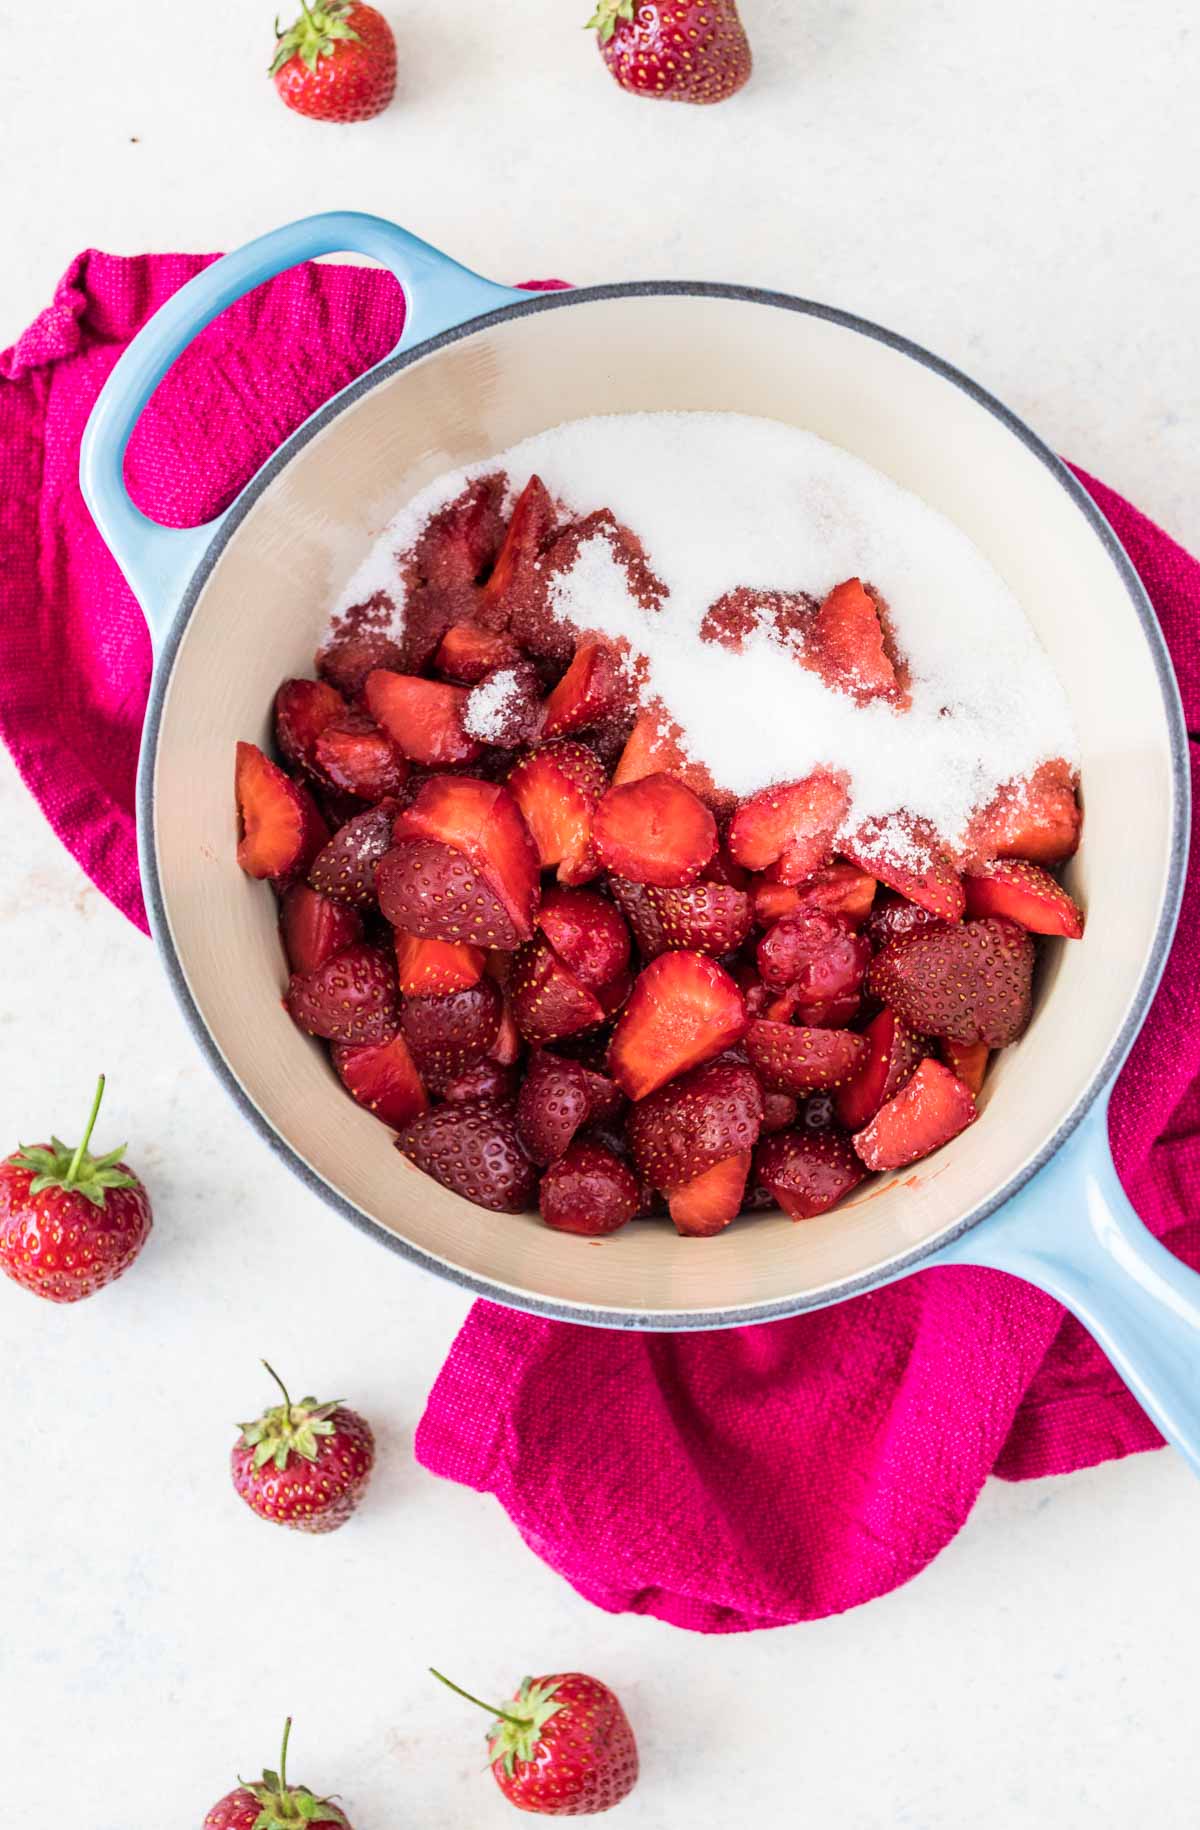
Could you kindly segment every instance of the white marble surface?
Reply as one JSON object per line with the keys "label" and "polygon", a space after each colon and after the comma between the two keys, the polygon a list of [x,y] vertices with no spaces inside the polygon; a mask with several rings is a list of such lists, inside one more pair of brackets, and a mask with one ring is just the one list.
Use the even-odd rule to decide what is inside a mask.
{"label": "white marble surface", "polygon": [[[1189,1830],[1195,1822],[1200,1593],[1196,1489],[1167,1454],[1020,1489],[993,1483],[953,1547],[909,1588],[852,1616],[786,1632],[711,1642],[590,1610],[526,1552],[495,1504],[425,1477],[408,1452],[425,1392],[466,1304],[340,1224],[258,1145],[196,1055],[145,944],[84,881],[0,761],[0,1090],[6,1140],[76,1126],[100,1066],[112,1077],[101,1142],[125,1137],[155,1196],[157,1231],[135,1273],[95,1302],[61,1311],[0,1287],[7,1485],[0,1535],[0,1710],[4,1824],[69,1821],[109,1830],[197,1824],[234,1775],[270,1757],[284,1710],[296,1713],[295,1770],[319,1790],[340,1789],[357,1830],[478,1830],[512,1820],[481,1767],[478,1724],[422,1675],[431,1660],[492,1691],[529,1668],[591,1667],[619,1687],[641,1731],[645,1778],[619,1821],[658,1830],[804,1822],[828,1830],[1041,1830]],[[306,209],[345,205],[388,212],[497,278],[554,272],[583,281],[654,274],[760,281],[817,296],[884,320],[957,361],[1185,540],[1200,545],[1200,334],[1195,304],[1198,36],[1190,6],[919,0],[897,9],[846,0],[744,0],[760,68],[744,97],[711,113],[629,102],[610,86],[579,26],[580,0],[411,0],[393,5],[405,75],[400,103],[373,126],[328,131],[285,115],[263,78],[272,9],[236,0],[103,10],[96,0],[41,0],[34,31],[0,0],[8,55],[0,63],[0,145],[7,174],[0,344],[36,312],[75,249],[220,248]],[[263,1351],[305,1384],[350,1397],[376,1421],[382,1457],[368,1506],[343,1534],[311,1542],[261,1526],[233,1498],[224,1467],[232,1420],[257,1408]]]}

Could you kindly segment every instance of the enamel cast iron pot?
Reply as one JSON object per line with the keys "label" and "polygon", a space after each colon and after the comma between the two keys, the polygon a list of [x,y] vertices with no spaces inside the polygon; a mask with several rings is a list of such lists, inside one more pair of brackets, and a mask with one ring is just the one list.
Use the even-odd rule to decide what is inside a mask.
{"label": "enamel cast iron pot", "polygon": [[[279,229],[208,268],[159,310],[116,366],[92,414],[82,449],[82,487],[93,516],[144,608],[157,653],[138,784],[142,876],[157,945],[190,1026],[251,1124],[329,1204],[402,1254],[496,1301],[590,1325],[659,1330],[724,1327],[778,1318],[849,1297],[931,1264],[1002,1267],[1050,1291],[1088,1326],[1159,1426],[1200,1472],[1200,1280],[1150,1237],[1125,1199],[1112,1169],[1105,1118],[1109,1090],[1154,994],[1176,921],[1186,860],[1188,797],[1185,732],[1171,667],[1149,601],[1111,530],[1067,469],[1001,405],[939,359],[868,322],[789,296],[724,284],[638,283],[532,295],[489,283],[396,226],[359,214],[334,212]],[[486,1214],[427,1179],[396,1153],[390,1132],[345,1095],[320,1047],[294,1028],[279,1001],[286,977],[271,891],[238,870],[232,778],[235,740],[269,741],[272,696],[282,676],[308,673],[332,601],[385,522],[425,482],[561,421],[590,414],[669,409],[735,410],[803,426],[850,450],[941,510],[977,544],[1017,595],[1069,693],[1081,745],[1085,837],[1066,879],[1089,915],[1084,940],[1046,946],[1029,1032],[994,1060],[976,1124],[937,1154],[829,1215],[797,1226],[781,1215],[755,1216],[702,1243],[678,1238],[669,1226],[637,1225],[598,1244],[546,1229],[537,1218]],[[404,334],[396,351],[313,415],[215,522],[183,532],[154,525],[131,504],[122,481],[125,446],[147,398],[193,336],[233,300],[298,261],[345,250],[376,259],[397,276],[408,302]]]}

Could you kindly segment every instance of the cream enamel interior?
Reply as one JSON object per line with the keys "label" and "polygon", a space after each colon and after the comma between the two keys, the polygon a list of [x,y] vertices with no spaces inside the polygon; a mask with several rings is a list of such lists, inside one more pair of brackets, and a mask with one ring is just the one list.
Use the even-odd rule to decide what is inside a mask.
{"label": "cream enamel interior", "polygon": [[[153,841],[170,933],[195,1004],[236,1079],[276,1132],[329,1185],[378,1224],[443,1263],[523,1300],[649,1317],[807,1304],[887,1266],[954,1227],[1034,1158],[1082,1096],[1122,1027],[1153,941],[1170,868],[1172,784],[1168,727],[1152,658],[1125,587],[1100,539],[1036,455],[962,389],[909,356],[844,325],[747,300],[672,294],[589,300],[508,320],[427,354],[363,395],[305,445],[264,490],[215,563],[180,642],[164,699],[155,770]],[[267,742],[271,701],[280,678],[308,670],[332,599],[386,521],[415,490],[445,469],[482,458],[560,420],[596,413],[662,409],[738,410],[802,425],[855,452],[956,520],[1006,578],[1045,644],[1071,696],[1083,757],[1085,842],[1068,875],[1089,913],[1085,940],[1046,948],[1034,1021],[1022,1042],[999,1058],[985,1088],[981,1121],[935,1157],[874,1187],[840,1211],[798,1227],[780,1216],[746,1218],[712,1241],[681,1241],[667,1224],[636,1224],[601,1242],[553,1234],[534,1217],[492,1216],[458,1199],[411,1168],[392,1147],[391,1134],[344,1095],[319,1047],[296,1032],[278,1001],[286,979],[271,892],[237,870],[231,780],[235,739]]]}

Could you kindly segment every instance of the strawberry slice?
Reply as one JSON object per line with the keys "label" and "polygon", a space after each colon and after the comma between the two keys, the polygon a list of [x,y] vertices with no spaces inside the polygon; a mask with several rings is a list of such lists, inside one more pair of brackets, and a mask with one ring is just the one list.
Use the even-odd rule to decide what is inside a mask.
{"label": "strawberry slice", "polygon": [[531,1043],[547,1043],[572,1034],[604,1019],[605,1011],[597,998],[563,963],[546,940],[540,935],[520,948],[515,957],[508,987],[508,996],[514,1019],[522,1036]]}
{"label": "strawberry slice", "polygon": [[363,922],[356,909],[322,895],[304,883],[293,883],[282,896],[280,918],[281,935],[291,971],[303,974],[313,972],[336,954],[362,937]]}
{"label": "strawberry slice", "polygon": [[605,643],[591,642],[579,646],[569,668],[546,701],[543,734],[546,738],[568,735],[600,723],[614,711],[622,696],[622,681],[620,671],[610,649]]}
{"label": "strawberry slice", "polygon": [[472,586],[464,585],[409,584],[404,606],[401,660],[395,667],[388,663],[388,669],[406,677],[423,675],[432,662],[447,632],[458,622],[473,620],[479,607],[479,594]]}
{"label": "strawberry slice", "polygon": [[439,995],[475,984],[483,974],[486,956],[479,946],[420,937],[399,927],[394,933],[399,989],[406,996]]}
{"label": "strawberry slice", "polygon": [[623,786],[653,774],[667,774],[680,781],[717,813],[725,814],[736,804],[736,796],[718,787],[706,765],[687,757],[680,745],[681,728],[672,722],[664,708],[656,704],[640,713],[625,743],[613,777],[614,786]]}
{"label": "strawberry slice", "polygon": [[517,500],[492,571],[482,590],[484,620],[493,626],[505,627],[513,595],[535,566],[543,544],[553,531],[556,517],[553,501],[537,474],[531,476]]}
{"label": "strawberry slice", "polygon": [[536,740],[541,732],[545,712],[539,678],[531,663],[521,661],[495,670],[468,691],[463,716],[464,728],[471,737],[488,744],[512,747]]}
{"label": "strawberry slice", "polygon": [[1073,774],[1061,759],[1042,765],[1029,780],[1008,784],[971,824],[967,852],[978,859],[1013,858],[1049,865],[1063,862],[1078,849],[1082,821]]}
{"label": "strawberry slice", "polygon": [[503,509],[505,482],[500,473],[473,479],[456,498],[428,519],[413,551],[414,570],[423,581],[439,586],[475,585],[486,572],[497,554],[504,534]]}
{"label": "strawberry slice", "polygon": [[609,1051],[610,1074],[629,1098],[640,1100],[677,1075],[710,1060],[743,1037],[747,1021],[742,994],[730,974],[712,960],[696,951],[669,951],[650,963],[637,979],[615,1029]]}
{"label": "strawberry slice", "polygon": [[944,923],[941,917],[891,891],[885,891],[884,895],[878,899],[867,920],[864,931],[874,952],[881,952],[890,942],[908,934],[942,927]]}
{"label": "strawberry slice", "polygon": [[764,1136],[788,1129],[797,1123],[799,1112],[799,1102],[795,1096],[776,1090],[766,1090],[763,1094],[763,1113],[761,1131]]}
{"label": "strawberry slice", "polygon": [[644,961],[648,962],[667,950],[668,942],[659,909],[657,893],[648,886],[630,882],[614,875],[609,880],[609,887],[630,928],[639,951]]}
{"label": "strawberry slice", "polygon": [[314,748],[315,762],[325,778],[342,791],[373,803],[397,795],[409,774],[409,765],[385,733],[364,713],[348,709],[329,721],[317,737]]}
{"label": "strawberry slice", "polygon": [[630,881],[664,887],[685,886],[695,880],[717,851],[717,825],[711,811],[682,783],[668,775],[655,774],[609,790],[596,809],[592,824],[592,845],[605,868]]}
{"label": "strawberry slice", "polygon": [[779,881],[795,884],[828,863],[835,835],[844,818],[850,800],[844,783],[828,772],[819,771],[800,781],[766,788],[743,802],[734,816],[726,842],[735,861],[750,871],[761,872],[772,866]]}
{"label": "strawberry slice", "polygon": [[863,1037],[850,1031],[797,1026],[764,1018],[751,1021],[744,1041],[750,1061],[766,1087],[798,1095],[842,1084],[858,1072],[866,1056],[868,1046]]}
{"label": "strawberry slice", "polygon": [[466,685],[475,685],[495,670],[511,665],[520,659],[520,651],[508,632],[490,630],[475,622],[468,620],[453,625],[444,635],[434,660],[434,665],[439,674],[452,681]]}
{"label": "strawberry slice", "polygon": [[831,1209],[864,1180],[864,1170],[848,1138],[841,1130],[804,1128],[780,1133],[764,1139],[757,1150],[754,1167],[757,1182],[767,1189],[781,1208],[795,1221],[813,1218]]}
{"label": "strawberry slice", "polygon": [[460,1074],[442,1082],[439,1095],[445,1100],[458,1103],[477,1100],[488,1100],[498,1103],[515,1103],[517,1091],[517,1076],[514,1067],[502,1065],[489,1056],[475,1063]]}
{"label": "strawberry slice", "polygon": [[302,874],[328,838],[328,828],[306,787],[292,780],[253,744],[239,742],[236,747],[235,792],[240,828],[237,862],[250,877],[277,881]]}
{"label": "strawberry slice", "polygon": [[379,669],[368,675],[364,690],[368,711],[406,758],[427,766],[467,762],[479,754],[480,744],[465,731],[463,720],[468,690],[446,683]]}
{"label": "strawberry slice", "polygon": [[858,1074],[837,1089],[834,1102],[838,1120],[849,1131],[858,1131],[868,1123],[885,1103],[901,1088],[918,1065],[924,1051],[922,1042],[893,1010],[885,1007],[862,1032],[868,1051]]}
{"label": "strawberry slice", "polygon": [[367,908],[376,901],[376,872],[378,864],[390,847],[394,809],[394,804],[382,803],[356,815],[342,826],[317,855],[309,870],[309,884],[317,891],[335,900]]}
{"label": "strawberry slice", "polygon": [[962,883],[933,833],[919,821],[903,822],[914,853],[914,862],[898,856],[883,821],[865,822],[841,848],[850,861],[943,921],[954,922],[960,918],[966,903]]}
{"label": "strawberry slice", "polygon": [[[509,948],[531,937],[540,895],[539,862],[535,844],[517,801],[505,786],[468,777],[438,776],[424,783],[412,802],[397,817],[393,834],[397,843],[409,839],[435,840],[462,853],[505,912],[513,938],[478,943]],[[469,934],[442,934],[438,938],[473,939]]]}
{"label": "strawberry slice", "polygon": [[669,1198],[669,1213],[678,1233],[686,1237],[712,1236],[724,1229],[739,1213],[753,1157],[752,1152],[744,1151],[730,1156],[672,1192]]}
{"label": "strawberry slice", "polygon": [[854,933],[841,917],[816,909],[804,909],[775,923],[760,940],[755,954],[762,981],[772,988],[794,991],[797,1008],[826,1003],[857,995],[871,960],[870,944],[860,935]]}
{"label": "strawberry slice", "polygon": [[398,1130],[429,1107],[429,1098],[403,1035],[398,1034],[388,1041],[378,1044],[333,1044],[331,1050],[332,1063],[340,1079],[357,1102],[372,1112],[386,1125]]}
{"label": "strawberry slice", "polygon": [[852,928],[860,928],[872,912],[878,881],[850,863],[839,862],[816,871],[795,885],[774,882],[769,874],[755,878],[750,887],[755,922],[764,926],[802,909],[818,909],[841,916]]}
{"label": "strawberry slice", "polygon": [[594,812],[608,786],[607,776],[593,752],[581,744],[561,741],[534,750],[512,770],[507,783],[532,833],[542,869],[557,868],[559,882],[568,885],[581,883],[596,875],[601,868],[590,843]]}
{"label": "strawberry slice", "polygon": [[737,950],[745,940],[751,928],[751,905],[749,895],[743,890],[717,881],[699,881],[685,887],[657,888],[639,886],[652,903],[660,926],[665,947],[691,950],[717,957]]}
{"label": "strawberry slice", "polygon": [[285,681],[277,690],[274,705],[274,726],[276,746],[287,763],[314,775],[320,772],[315,752],[318,739],[328,724],[347,710],[344,699],[333,686],[319,680],[297,678]]}
{"label": "strawberry slice", "polygon": [[[404,651],[390,636],[364,625],[349,626],[317,653],[316,662],[317,672],[348,700],[359,697],[369,673],[380,668],[404,671]],[[356,613],[352,609],[347,616],[347,625],[352,625]],[[390,615],[390,607],[380,599],[382,612]],[[361,606],[360,612],[369,607]]]}
{"label": "strawberry slice", "polygon": [[501,1066],[512,1067],[519,1061],[522,1051],[523,1043],[508,1000],[505,994],[497,1035],[490,1051],[489,1058]]}
{"label": "strawberry slice", "polygon": [[750,1151],[758,1140],[763,1114],[763,1094],[752,1068],[733,1060],[718,1060],[689,1072],[652,1092],[631,1110],[626,1133],[634,1162],[643,1177],[662,1192],[670,1193],[735,1153]]}
{"label": "strawberry slice", "polygon": [[461,852],[432,840],[406,840],[385,853],[377,868],[376,882],[381,912],[392,924],[424,938],[466,943],[475,947],[512,949],[521,943],[521,935],[496,893]]}
{"label": "strawberry slice", "polygon": [[611,1017],[624,1007],[632,991],[634,979],[631,970],[623,969],[604,984],[595,988],[595,994],[606,1016]]}
{"label": "strawberry slice", "polygon": [[517,1129],[525,1148],[536,1163],[545,1166],[561,1156],[581,1128],[613,1117],[621,1102],[619,1091],[606,1077],[592,1071],[579,1062],[556,1055],[544,1049],[534,1049],[516,1102]]}
{"label": "strawberry slice", "polygon": [[432,1087],[455,1077],[484,1057],[493,1046],[497,1035],[503,1002],[501,992],[492,979],[484,976],[476,983],[445,994],[407,997],[400,1012],[400,1027],[424,1080]]}
{"label": "strawberry slice", "polygon": [[1084,921],[1082,912],[1064,888],[1040,866],[1020,860],[1007,860],[980,867],[965,880],[966,912],[971,917],[992,915],[1006,917],[1030,932],[1076,939],[1082,936]]}
{"label": "strawberry slice", "polygon": [[836,586],[822,603],[812,624],[811,641],[814,663],[827,684],[851,693],[863,702],[875,697],[895,697],[897,686],[895,671],[885,647],[885,637],[875,602],[856,576]]}
{"label": "strawberry slice", "polygon": [[618,909],[611,902],[593,891],[552,887],[543,897],[536,921],[555,952],[581,983],[590,988],[608,986],[628,965],[631,948],[629,931]]}
{"label": "strawberry slice", "polygon": [[572,1144],[547,1170],[540,1181],[539,1206],[544,1222],[555,1230],[593,1237],[610,1234],[636,1216],[641,1207],[642,1192],[632,1170],[612,1151],[593,1139],[586,1139]]}
{"label": "strawberry slice", "polygon": [[352,1043],[383,1043],[394,1037],[398,1027],[397,990],[394,963],[388,951],[359,941],[341,951],[312,973],[291,975],[285,999],[287,1010],[299,1027],[311,1034],[333,1041]]}
{"label": "strawberry slice", "polygon": [[973,1096],[977,1097],[982,1087],[990,1052],[985,1043],[960,1043],[944,1037],[939,1042],[939,1048],[944,1061],[954,1075],[965,1084]]}
{"label": "strawberry slice", "polygon": [[397,1138],[396,1147],[419,1169],[462,1198],[493,1211],[517,1213],[525,1211],[533,1200],[537,1181],[536,1170],[519,1142],[511,1108],[485,1100],[445,1104],[416,1118]]}
{"label": "strawberry slice", "polygon": [[870,994],[895,1009],[914,1030],[966,1042],[984,1042],[990,1047],[1003,1047],[1020,1037],[1030,1020],[1034,943],[1026,932],[1007,920],[995,916],[920,932],[892,942],[874,959],[869,978]]}
{"label": "strawberry slice", "polygon": [[971,1090],[939,1061],[927,1057],[903,1087],[851,1141],[866,1168],[877,1171],[898,1169],[925,1157],[961,1133],[978,1117]]}

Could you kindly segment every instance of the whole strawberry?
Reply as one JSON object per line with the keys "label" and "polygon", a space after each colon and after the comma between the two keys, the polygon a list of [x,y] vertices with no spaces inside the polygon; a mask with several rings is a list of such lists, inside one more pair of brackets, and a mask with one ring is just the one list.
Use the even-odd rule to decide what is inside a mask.
{"label": "whole strawberry", "polygon": [[49,1300],[66,1303],[88,1297],[123,1274],[138,1256],[152,1228],[151,1208],[144,1187],[121,1160],[124,1145],[99,1158],[87,1151],[106,1083],[101,1075],[84,1136],[77,1148],[64,1144],[55,1136],[49,1143],[23,1147],[0,1163],[0,1264],[9,1276],[30,1291]]}
{"label": "whole strawberry", "polygon": [[301,0],[302,14],[286,32],[276,28],[277,48],[270,72],[279,95],[288,107],[309,118],[343,124],[364,121],[381,113],[390,104],[396,88],[397,58],[395,41],[389,22],[373,7],[354,0]]}
{"label": "whole strawberry", "polygon": [[337,1401],[321,1404],[309,1396],[294,1404],[270,1365],[266,1368],[283,1393],[283,1403],[268,1409],[257,1421],[242,1425],[240,1437],[231,1452],[232,1478],[237,1491],[259,1517],[301,1532],[325,1533],[345,1524],[362,1499],[374,1462],[374,1437],[367,1420]]}
{"label": "whole strawberry", "polygon": [[508,1800],[521,1810],[541,1815],[570,1816],[597,1814],[617,1805],[632,1789],[640,1771],[634,1732],[616,1695],[600,1681],[577,1672],[523,1680],[514,1698],[502,1709],[495,1709],[434,1670],[433,1675],[459,1695],[497,1717],[487,1738],[493,1777]]}
{"label": "whole strawberry", "polygon": [[734,0],[598,0],[588,28],[597,30],[600,53],[619,85],[631,93],[654,98],[701,104],[717,103],[736,93],[747,81],[752,69],[751,49]]}
{"label": "whole strawberry", "polygon": [[286,1776],[286,1759],[292,1722],[290,1717],[285,1723],[279,1773],[264,1769],[261,1782],[249,1785],[239,1780],[239,1786],[214,1805],[205,1818],[202,1830],[298,1830],[302,1826],[336,1825],[342,1830],[351,1830],[348,1820],[339,1808],[328,1801],[315,1798],[307,1787],[288,1787]]}

